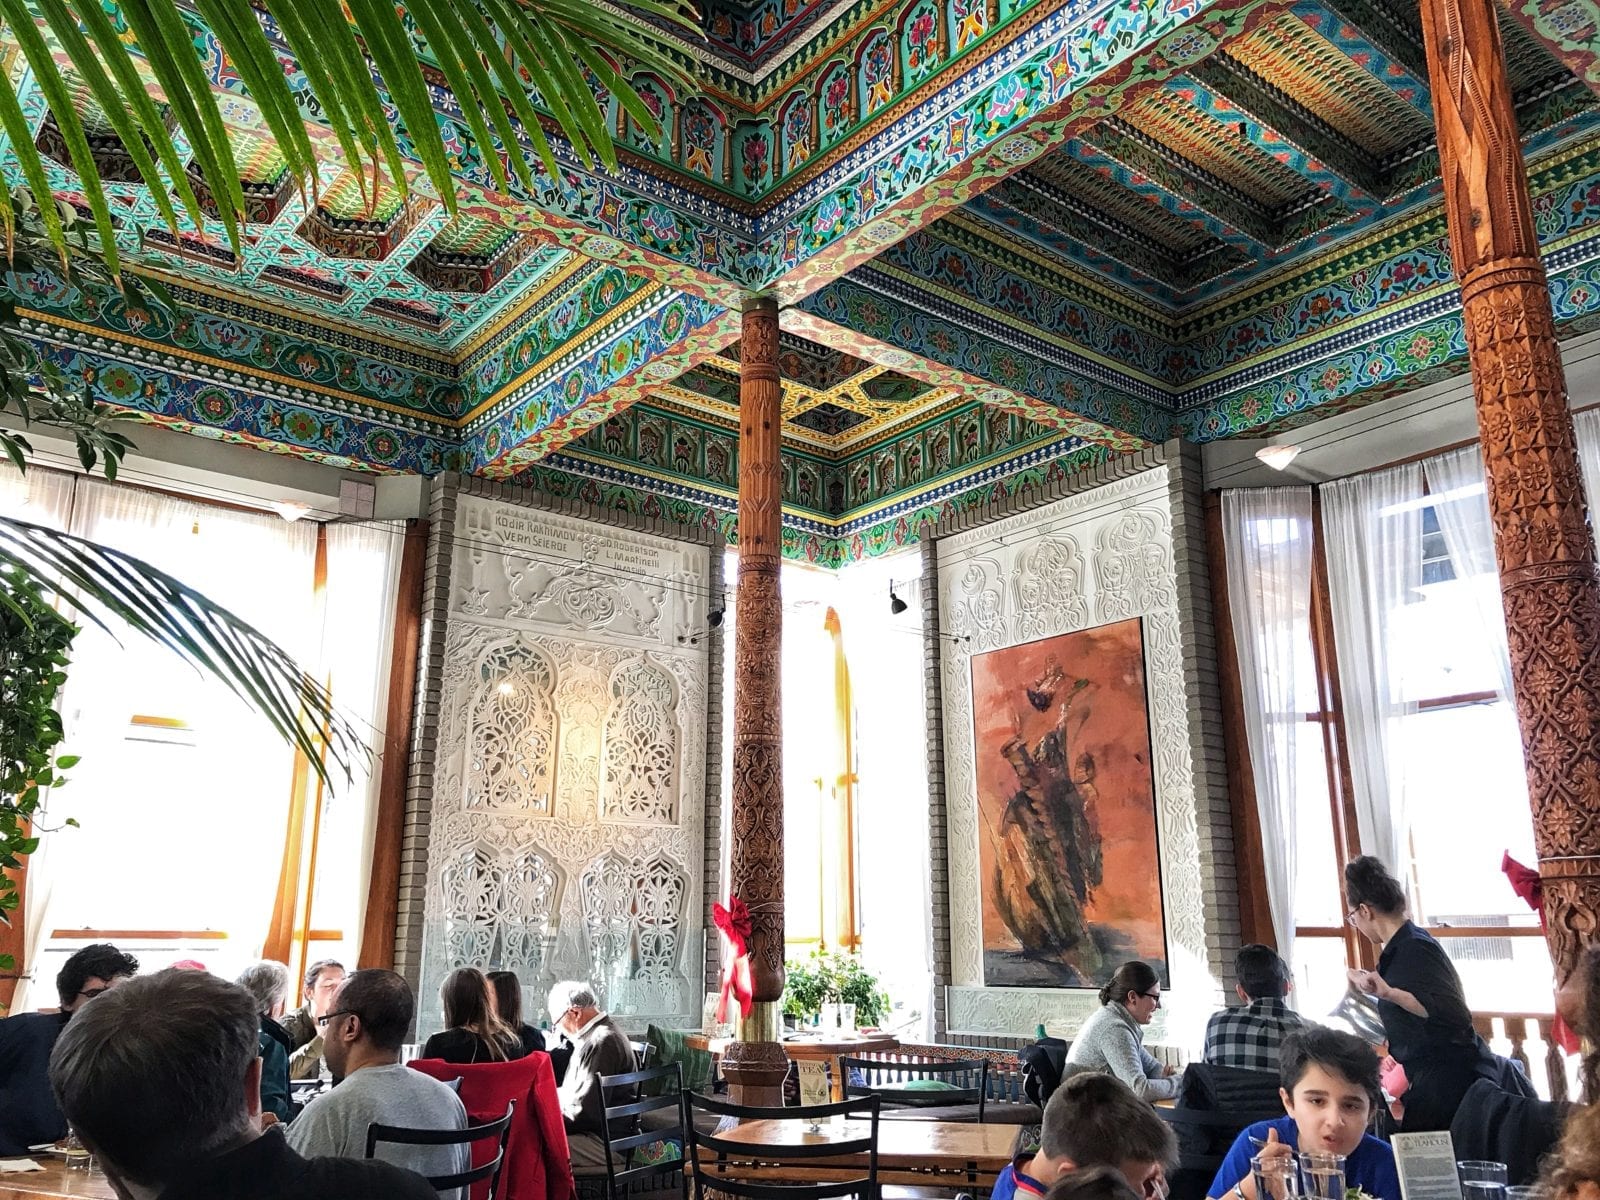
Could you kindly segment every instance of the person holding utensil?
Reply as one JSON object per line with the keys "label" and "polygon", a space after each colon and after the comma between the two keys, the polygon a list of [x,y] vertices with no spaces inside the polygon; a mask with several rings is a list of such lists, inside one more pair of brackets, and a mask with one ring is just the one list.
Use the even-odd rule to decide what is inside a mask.
{"label": "person holding utensil", "polygon": [[1436,939],[1410,922],[1403,888],[1378,859],[1362,855],[1347,864],[1344,871],[1349,904],[1348,922],[1368,940],[1382,947],[1376,971],[1350,969],[1351,984],[1376,999],[1392,1056],[1402,1065],[1407,1079],[1402,1132],[1447,1131],[1467,1091],[1478,1078],[1496,1079],[1500,1066],[1474,1028],[1458,972]]}
{"label": "person holding utensil", "polygon": [[[1367,1132],[1381,1096],[1376,1055],[1369,1045],[1353,1035],[1315,1025],[1286,1037],[1281,1048],[1281,1097],[1287,1116],[1249,1126],[1234,1143],[1206,1194],[1214,1200],[1289,1200],[1290,1195],[1344,1194],[1345,1187],[1353,1187],[1376,1200],[1400,1200],[1401,1194],[1392,1148]],[[1340,1179],[1328,1188],[1305,1186],[1306,1179],[1332,1180],[1336,1171]]]}

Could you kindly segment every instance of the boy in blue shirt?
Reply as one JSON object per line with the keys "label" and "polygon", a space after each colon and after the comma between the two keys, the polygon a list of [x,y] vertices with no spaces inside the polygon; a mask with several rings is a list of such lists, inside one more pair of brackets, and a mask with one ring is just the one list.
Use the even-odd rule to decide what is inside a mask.
{"label": "boy in blue shirt", "polygon": [[1402,1200],[1392,1148],[1366,1132],[1381,1097],[1378,1060],[1372,1049],[1358,1037],[1313,1025],[1284,1039],[1281,1051],[1281,1097],[1288,1116],[1250,1126],[1237,1138],[1207,1193],[1211,1200],[1273,1200],[1257,1196],[1250,1158],[1286,1159],[1298,1149],[1345,1155],[1345,1188],[1355,1187],[1376,1200]]}
{"label": "boy in blue shirt", "polygon": [[1039,1150],[1019,1156],[999,1173],[989,1200],[1026,1200],[1043,1195],[1060,1177],[1077,1169],[1104,1166],[1120,1172],[1134,1192],[1147,1200],[1164,1200],[1167,1190],[1165,1173],[1176,1160],[1176,1139],[1167,1124],[1125,1084],[1111,1075],[1084,1072],[1067,1081],[1053,1093],[1044,1109]]}

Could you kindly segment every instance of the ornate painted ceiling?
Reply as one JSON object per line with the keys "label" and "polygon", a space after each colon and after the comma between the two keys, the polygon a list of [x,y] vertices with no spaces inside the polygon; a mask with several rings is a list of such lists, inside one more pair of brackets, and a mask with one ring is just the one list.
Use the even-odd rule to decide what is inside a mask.
{"label": "ornate painted ceiling", "polygon": [[[176,313],[130,310],[118,295],[86,295],[45,273],[8,279],[31,335],[105,399],[172,427],[361,469],[519,475],[549,490],[729,528],[736,451],[738,303],[751,291],[774,291],[783,303],[789,552],[831,563],[914,540],[917,520],[1153,440],[1258,435],[1465,369],[1465,349],[1439,199],[1426,71],[1414,5],[1387,0],[712,0],[703,43],[675,45],[705,82],[693,98],[638,75],[668,132],[658,147],[613,112],[626,153],[615,176],[566,166],[529,193],[498,194],[444,87],[434,87],[459,179],[457,216],[422,191],[367,207],[331,145],[316,199],[298,196],[231,70],[210,60],[254,208],[237,252],[214,222],[172,236],[104,121],[90,131],[119,211],[120,244],[179,301]],[[1600,320],[1600,25],[1593,0],[1569,0],[1558,22],[1535,0],[1521,0],[1502,23],[1558,323],[1573,331]],[[5,65],[67,197],[78,185],[14,44],[2,43]]]}

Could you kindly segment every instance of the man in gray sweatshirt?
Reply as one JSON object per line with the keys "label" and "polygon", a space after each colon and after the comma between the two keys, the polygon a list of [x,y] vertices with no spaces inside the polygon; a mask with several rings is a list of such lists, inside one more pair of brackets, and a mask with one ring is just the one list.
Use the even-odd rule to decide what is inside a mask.
{"label": "man in gray sweatshirt", "polygon": [[[572,1043],[573,1053],[558,1091],[568,1138],[572,1167],[576,1175],[605,1172],[604,1111],[606,1104],[621,1105],[637,1099],[635,1087],[616,1088],[608,1096],[602,1093],[600,1077],[633,1072],[637,1067],[631,1043],[622,1029],[600,1009],[592,986],[582,982],[564,981],[556,984],[549,997],[549,1013],[555,1030]],[[633,1119],[613,1121],[612,1136],[623,1137],[636,1132]]]}
{"label": "man in gray sweatshirt", "polygon": [[[453,1088],[400,1064],[400,1051],[414,1014],[414,1000],[405,979],[391,971],[369,968],[346,978],[329,1012],[323,1018],[324,1057],[337,1082],[333,1090],[313,1100],[288,1128],[289,1146],[306,1158],[330,1157],[365,1158],[368,1127],[376,1123],[412,1129],[459,1130],[467,1126],[465,1109]],[[470,1166],[468,1145],[417,1146],[378,1142],[374,1156],[433,1178],[463,1172]]]}

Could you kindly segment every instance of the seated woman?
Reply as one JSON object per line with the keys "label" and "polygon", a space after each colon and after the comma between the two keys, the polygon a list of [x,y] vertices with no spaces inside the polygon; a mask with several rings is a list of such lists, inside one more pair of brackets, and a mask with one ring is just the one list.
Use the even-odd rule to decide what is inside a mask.
{"label": "seated woman", "polygon": [[487,978],[493,990],[497,1014],[501,1023],[520,1038],[521,1056],[547,1048],[541,1031],[522,1021],[522,985],[515,973],[507,971],[488,972]]}
{"label": "seated woman", "polygon": [[1276,1200],[1272,1197],[1258,1197],[1250,1160],[1258,1154],[1265,1160],[1286,1160],[1296,1151],[1316,1151],[1346,1156],[1345,1184],[1379,1200],[1402,1200],[1393,1152],[1390,1146],[1367,1132],[1381,1098],[1378,1059],[1371,1047],[1353,1035],[1316,1026],[1310,1026],[1285,1038],[1281,1051],[1281,1096],[1287,1116],[1249,1126],[1234,1143],[1207,1193],[1214,1200]]}
{"label": "seated woman", "polygon": [[1179,1085],[1173,1069],[1164,1066],[1143,1049],[1143,1027],[1149,1024],[1161,1002],[1161,986],[1155,971],[1145,962],[1136,960],[1124,963],[1098,995],[1102,1008],[1086,1021],[1067,1054],[1065,1076],[1088,1070],[1111,1074],[1129,1086],[1137,1096],[1152,1102],[1176,1096]]}
{"label": "seated woman", "polygon": [[510,1061],[523,1055],[519,1036],[501,1023],[495,1013],[493,994],[483,973],[475,968],[459,968],[448,976],[440,989],[447,1029],[428,1038],[421,1057],[457,1064]]}

